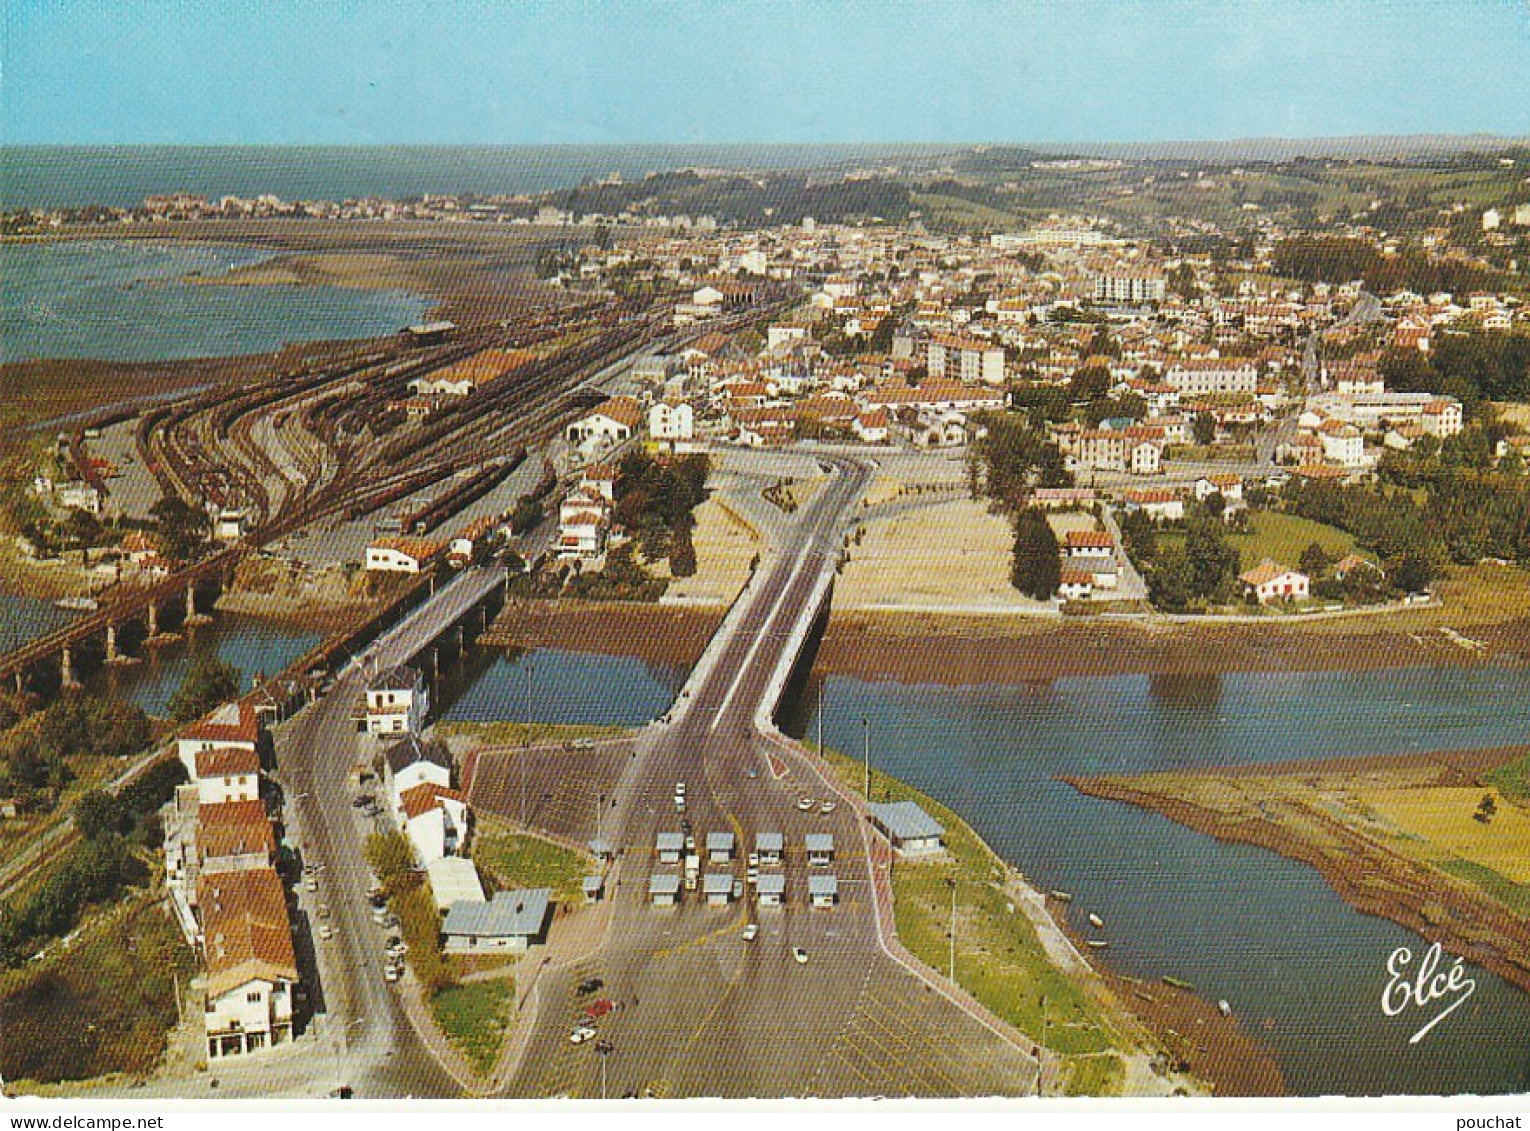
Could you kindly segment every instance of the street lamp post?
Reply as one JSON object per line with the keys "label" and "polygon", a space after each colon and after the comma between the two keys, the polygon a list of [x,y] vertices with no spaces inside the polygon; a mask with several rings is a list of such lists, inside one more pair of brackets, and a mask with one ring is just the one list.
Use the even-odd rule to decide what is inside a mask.
{"label": "street lamp post", "polygon": [[871,802],[871,780],[869,754],[869,717],[863,716],[861,720],[863,732],[864,791],[867,801]]}
{"label": "street lamp post", "polygon": [[337,1035],[336,1056],[336,1080],[337,1088],[345,1087],[343,1063],[346,1054],[347,1036],[350,1031],[365,1023],[365,1017],[355,1019],[342,1027]]}
{"label": "street lamp post", "polygon": [[534,666],[528,657],[525,666],[524,698],[525,702],[524,718],[523,749],[520,770],[520,822],[524,829],[527,823],[526,806],[526,776],[531,734],[531,709],[532,679]]}
{"label": "street lamp post", "polygon": [[601,1073],[601,1099],[606,1101],[608,1092],[607,1083],[607,1060],[614,1047],[608,1040],[601,1040],[595,1047],[600,1059]]}
{"label": "street lamp post", "polygon": [[951,910],[949,956],[949,979],[954,985],[956,981],[956,944],[957,922],[957,883],[955,879],[947,879],[951,894]]}

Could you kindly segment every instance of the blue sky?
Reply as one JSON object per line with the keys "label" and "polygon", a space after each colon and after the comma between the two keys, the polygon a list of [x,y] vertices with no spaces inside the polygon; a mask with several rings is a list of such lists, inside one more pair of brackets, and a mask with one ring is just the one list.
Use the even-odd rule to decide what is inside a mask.
{"label": "blue sky", "polygon": [[1009,0],[691,0],[687,3],[577,0],[363,2],[359,0],[140,2],[132,0],[0,0],[4,15],[0,84],[0,139],[8,143],[301,144],[1120,141],[1476,132],[1530,135],[1530,0],[1223,0]]}

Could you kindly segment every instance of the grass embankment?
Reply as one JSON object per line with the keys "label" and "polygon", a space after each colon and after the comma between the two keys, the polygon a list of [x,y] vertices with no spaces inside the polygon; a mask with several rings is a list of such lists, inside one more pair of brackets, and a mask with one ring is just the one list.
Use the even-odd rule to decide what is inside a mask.
{"label": "grass embankment", "polygon": [[510,832],[505,824],[492,817],[485,817],[481,819],[473,853],[474,861],[497,891],[546,887],[552,889],[554,901],[576,905],[582,898],[582,877],[595,873],[599,869],[593,856],[534,836]]}
{"label": "grass embankment", "polygon": [[488,1074],[497,1061],[514,1013],[514,983],[508,977],[446,988],[431,998],[431,1008],[437,1024],[448,1039],[463,1055],[480,1076]]}
{"label": "grass embankment", "polygon": [[[947,852],[928,861],[898,860],[892,874],[898,937],[907,949],[932,969],[945,971],[949,963],[950,881],[956,882],[957,908],[956,980],[973,998],[1027,1036],[1064,1057],[1068,1072],[1062,1087],[1070,1094],[1117,1094],[1125,1081],[1125,1064],[1116,1053],[1131,1050],[1134,1043],[1100,994],[1066,976],[1047,958],[1033,925],[1005,890],[1012,873],[956,813],[899,780],[873,770],[872,791],[876,801],[914,800],[944,826]],[[860,762],[832,751],[824,751],[827,762],[847,788],[858,791],[864,781]]]}
{"label": "grass embankment", "polygon": [[530,723],[511,721],[492,721],[488,722],[444,722],[435,724],[433,733],[444,738],[462,737],[474,739],[485,746],[513,746],[565,742],[586,738],[601,739],[619,738],[629,733],[631,729],[612,725]]}
{"label": "grass embankment", "polygon": [[73,946],[25,968],[0,975],[0,1072],[13,1087],[19,1081],[44,1084],[87,1079],[114,1073],[140,1075],[150,1073],[165,1051],[167,1032],[177,1023],[176,977],[184,988],[195,970],[195,959],[157,895],[139,894],[104,914],[83,931]]}

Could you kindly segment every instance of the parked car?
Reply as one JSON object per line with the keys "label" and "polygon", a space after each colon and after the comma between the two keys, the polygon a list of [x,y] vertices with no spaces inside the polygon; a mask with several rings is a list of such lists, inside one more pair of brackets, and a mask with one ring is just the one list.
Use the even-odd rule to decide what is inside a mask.
{"label": "parked car", "polygon": [[328,923],[320,925],[319,936],[322,940],[331,940],[334,936],[334,932],[332,927]]}
{"label": "parked car", "polygon": [[825,815],[829,814],[835,811],[836,807],[836,803],[831,800],[825,800],[820,807],[820,812]]}
{"label": "parked car", "polygon": [[592,977],[584,980],[577,986],[576,991],[581,997],[599,991],[604,985],[603,980],[598,977]]}
{"label": "parked car", "polygon": [[800,811],[807,812],[814,808],[815,802],[813,798],[809,797],[803,797],[797,802],[797,807]]}
{"label": "parked car", "polygon": [[752,922],[743,929],[742,937],[745,942],[751,942],[758,936],[759,930],[759,924]]}
{"label": "parked car", "polygon": [[608,999],[600,998],[591,1003],[585,1010],[586,1015],[593,1019],[598,1019],[613,1011],[615,1007],[613,1002]]}
{"label": "parked car", "polygon": [[595,1037],[597,1031],[594,1025],[587,1023],[581,1023],[574,1028],[569,1037],[570,1043],[577,1045],[585,1042]]}
{"label": "parked car", "polygon": [[794,960],[799,964],[805,964],[809,961],[807,953],[802,947],[794,947],[792,951]]}

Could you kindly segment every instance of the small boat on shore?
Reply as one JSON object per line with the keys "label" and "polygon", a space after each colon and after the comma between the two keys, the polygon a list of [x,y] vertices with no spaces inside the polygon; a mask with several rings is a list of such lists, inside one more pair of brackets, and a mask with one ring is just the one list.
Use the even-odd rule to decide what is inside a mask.
{"label": "small boat on shore", "polygon": [[99,610],[99,603],[95,598],[87,596],[70,596],[54,600],[54,607],[68,611],[81,611],[90,612]]}
{"label": "small boat on shore", "polygon": [[1187,981],[1171,976],[1165,975],[1160,980],[1165,984],[1174,988],[1186,991],[1193,992],[1194,988],[1193,984]]}
{"label": "small boat on shore", "polygon": [[1071,902],[1074,898],[1072,894],[1066,891],[1053,889],[1049,894],[1052,898],[1060,902]]}
{"label": "small boat on shore", "polygon": [[1232,1016],[1232,1009],[1229,1002],[1225,999],[1219,999],[1217,1006],[1219,1013],[1226,1018]]}
{"label": "small boat on shore", "polygon": [[1087,917],[1089,923],[1097,929],[1103,929],[1104,925],[1103,919],[1098,915],[1094,913],[1089,913]]}
{"label": "small boat on shore", "polygon": [[1086,940],[1086,945],[1093,949],[1099,950],[1108,948],[1109,944],[1108,940]]}

